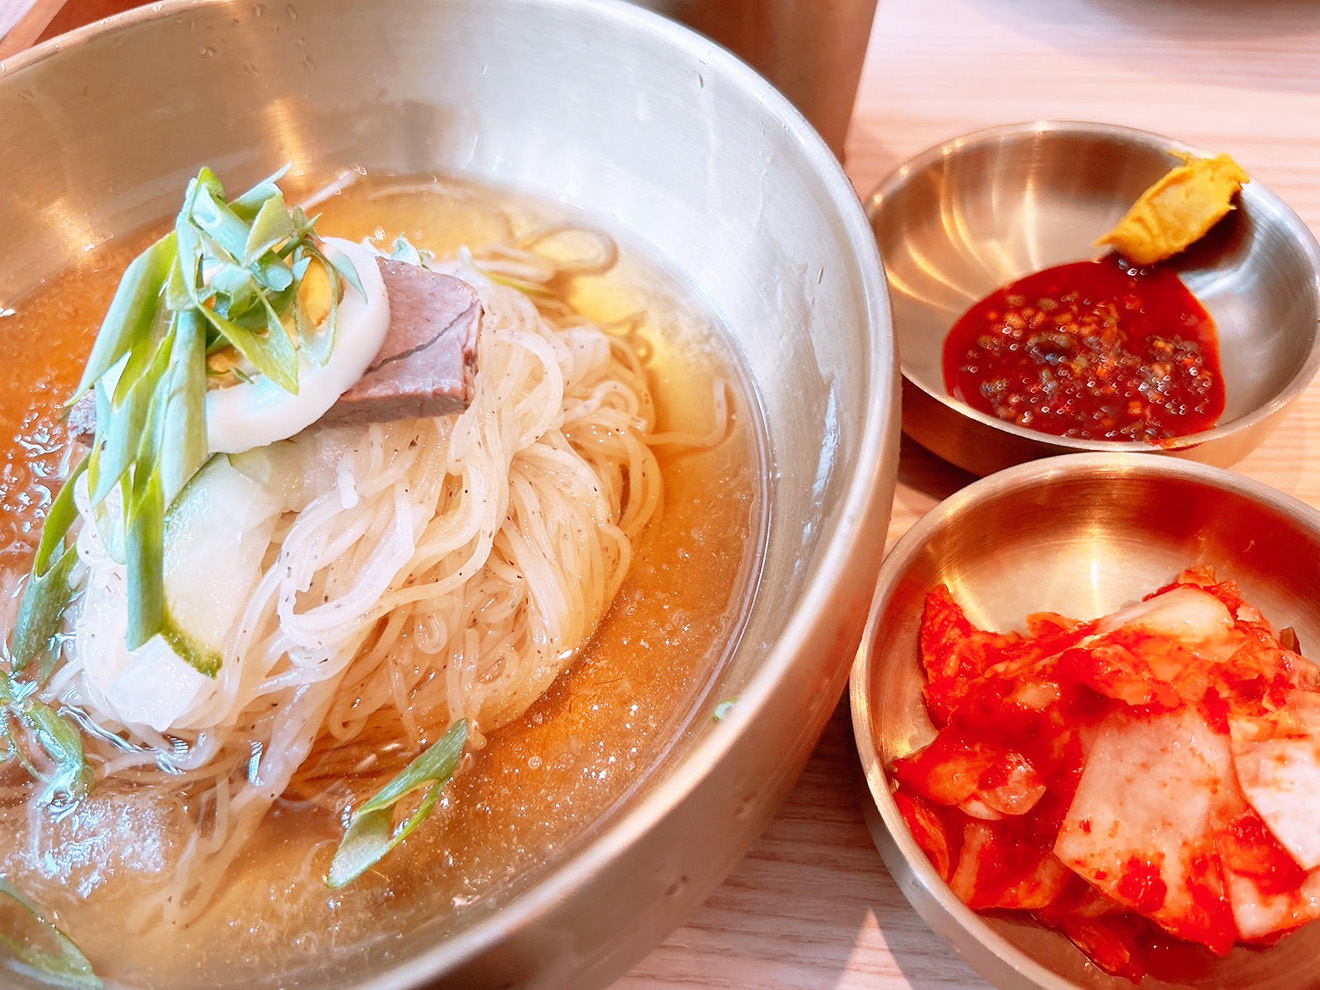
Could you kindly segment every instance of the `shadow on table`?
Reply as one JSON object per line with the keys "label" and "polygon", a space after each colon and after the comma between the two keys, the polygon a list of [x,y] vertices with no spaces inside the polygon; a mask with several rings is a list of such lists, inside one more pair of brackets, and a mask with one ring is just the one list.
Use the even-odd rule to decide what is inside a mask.
{"label": "shadow on table", "polygon": [[900,484],[926,495],[937,502],[946,498],[977,480],[977,476],[953,465],[927,450],[904,433],[901,439],[898,478]]}
{"label": "shadow on table", "polygon": [[781,810],[747,856],[690,921],[615,986],[614,990],[652,990],[682,986],[714,990],[851,990],[900,985],[919,990],[975,990],[984,986],[944,941],[930,931],[911,908],[884,867],[861,815],[865,786],[853,747],[846,696],[833,716],[812,759]]}

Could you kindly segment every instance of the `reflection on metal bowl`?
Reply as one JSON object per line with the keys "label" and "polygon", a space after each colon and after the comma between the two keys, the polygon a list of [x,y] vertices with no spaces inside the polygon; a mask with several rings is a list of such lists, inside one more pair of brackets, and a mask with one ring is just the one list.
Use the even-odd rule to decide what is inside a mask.
{"label": "reflection on metal bowl", "polygon": [[[854,730],[872,801],[863,811],[887,866],[921,916],[988,980],[1006,990],[1118,990],[1134,984],[1101,972],[1061,935],[1023,919],[981,915],[965,906],[939,877],[911,835],[892,798],[887,770],[894,760],[925,744],[934,733],[924,706],[917,637],[925,596],[935,585],[945,582],[976,625],[995,630],[1019,629],[1029,612],[1053,611],[1081,619],[1101,616],[1166,584],[1185,567],[1210,563],[1220,578],[1238,580],[1246,598],[1279,627],[1293,625],[1303,647],[1320,641],[1320,513],[1287,495],[1223,469],[1174,458],[1089,453],[1036,461],[984,478],[943,502],[918,522],[887,556],[850,686]],[[1313,925],[1267,949],[1238,948],[1199,971],[1187,971],[1178,986],[1278,990],[1320,987],[1312,962],[1320,942],[1320,925]],[[1173,986],[1148,976],[1139,986],[1156,990]]]}
{"label": "reflection on metal bowl", "polygon": [[741,699],[726,720],[694,719],[658,770],[579,842],[498,898],[498,907],[441,938],[442,919],[363,948],[341,972],[316,975],[317,987],[602,985],[624,972],[702,900],[749,846],[801,769],[843,687],[879,562],[896,472],[897,369],[882,271],[863,213],[836,159],[785,100],[721,48],[642,9],[580,0],[404,0],[379,6],[332,0],[301,5],[178,1],[130,13],[24,53],[0,66],[0,300],[12,300],[73,263],[86,248],[165,218],[198,165],[210,164],[238,189],[288,160],[296,177],[354,165],[385,173],[439,172],[480,179],[567,204],[646,248],[724,321],[759,393],[773,466],[766,484],[769,526],[759,587],[739,645],[706,697]]}
{"label": "reflection on metal bowl", "polygon": [[868,210],[889,280],[902,365],[904,430],[922,445],[959,466],[981,475],[1035,457],[1083,450],[1167,452],[1223,466],[1236,462],[1262,441],[1320,369],[1320,248],[1304,222],[1271,191],[1254,180],[1243,188],[1238,207],[1197,244],[1168,263],[1204,305],[1218,326],[1226,395],[1226,407],[1217,427],[1155,448],[1145,444],[1078,440],[1047,435],[972,409],[946,393],[941,351],[947,332],[966,309],[1001,285],[1048,266],[1101,256],[1093,242],[1113,226],[1142,191],[1177,162],[1173,150],[1204,154],[1175,140],[1119,126],[1064,122],[1038,122],[993,128],[960,137],[915,157],[887,178],[868,199]]}

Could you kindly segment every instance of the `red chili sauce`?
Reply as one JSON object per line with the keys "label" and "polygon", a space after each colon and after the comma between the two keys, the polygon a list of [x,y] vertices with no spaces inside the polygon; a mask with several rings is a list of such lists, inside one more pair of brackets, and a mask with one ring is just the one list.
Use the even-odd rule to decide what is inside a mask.
{"label": "red chili sauce", "polygon": [[1174,273],[1158,266],[1139,269],[1112,255],[1100,260],[1072,263],[1046,269],[1006,285],[971,307],[952,328],[944,344],[943,363],[946,388],[956,398],[999,419],[1053,435],[1093,440],[1142,441],[1153,444],[1211,428],[1223,411],[1225,402],[1215,326],[1210,316]]}

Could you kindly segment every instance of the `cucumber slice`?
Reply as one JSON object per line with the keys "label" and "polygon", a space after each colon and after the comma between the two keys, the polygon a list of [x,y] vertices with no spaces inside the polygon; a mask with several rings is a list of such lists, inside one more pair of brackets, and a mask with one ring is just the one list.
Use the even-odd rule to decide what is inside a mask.
{"label": "cucumber slice", "polygon": [[165,624],[161,636],[178,656],[201,673],[214,677],[221,667],[227,641],[249,599],[282,506],[276,492],[234,467],[227,456],[215,455],[187,483],[166,514],[164,532]]}
{"label": "cucumber slice", "polygon": [[350,451],[350,440],[357,441],[357,433],[332,429],[315,431],[314,435],[302,434],[294,438],[229,456],[231,463],[238,471],[270,492],[290,511],[300,511],[316,497],[324,492],[334,489],[337,483],[337,466]]}

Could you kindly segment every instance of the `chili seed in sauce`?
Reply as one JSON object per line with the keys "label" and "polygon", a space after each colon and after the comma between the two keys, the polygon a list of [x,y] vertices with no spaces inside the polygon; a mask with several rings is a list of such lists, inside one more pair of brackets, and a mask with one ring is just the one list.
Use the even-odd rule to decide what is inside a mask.
{"label": "chili seed in sauce", "polygon": [[945,341],[943,361],[946,388],[954,397],[996,418],[1052,435],[1093,440],[1140,441],[1155,444],[1211,428],[1224,410],[1224,392],[1215,326],[1210,316],[1174,273],[1158,266],[1139,270],[1113,255],[1096,261],[1077,262],[1046,269],[1006,285],[972,306],[956,323]]}

